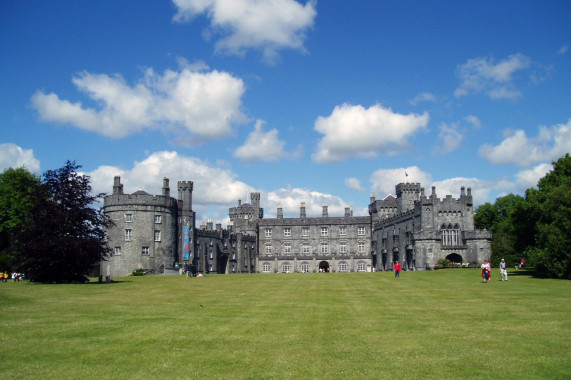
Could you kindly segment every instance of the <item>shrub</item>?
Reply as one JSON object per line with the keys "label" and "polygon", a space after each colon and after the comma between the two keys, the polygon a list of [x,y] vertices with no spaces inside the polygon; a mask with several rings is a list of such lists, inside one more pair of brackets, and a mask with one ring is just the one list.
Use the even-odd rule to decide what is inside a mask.
{"label": "shrub", "polygon": [[143,276],[145,273],[144,269],[136,269],[130,274],[133,276]]}

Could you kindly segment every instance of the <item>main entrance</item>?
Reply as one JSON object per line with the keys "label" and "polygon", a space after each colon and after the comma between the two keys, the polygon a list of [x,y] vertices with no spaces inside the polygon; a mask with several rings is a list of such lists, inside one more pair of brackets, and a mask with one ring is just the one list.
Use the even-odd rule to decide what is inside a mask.
{"label": "main entrance", "polygon": [[326,261],[321,261],[319,264],[319,272],[321,273],[325,273],[330,272],[330,267],[328,262]]}

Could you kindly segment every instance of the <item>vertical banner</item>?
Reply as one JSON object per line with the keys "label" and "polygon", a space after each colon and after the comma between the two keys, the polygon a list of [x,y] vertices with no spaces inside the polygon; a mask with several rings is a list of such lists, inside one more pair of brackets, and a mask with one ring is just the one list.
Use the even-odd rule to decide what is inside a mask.
{"label": "vertical banner", "polygon": [[190,259],[190,226],[184,226],[183,229],[183,260],[185,261],[189,261]]}

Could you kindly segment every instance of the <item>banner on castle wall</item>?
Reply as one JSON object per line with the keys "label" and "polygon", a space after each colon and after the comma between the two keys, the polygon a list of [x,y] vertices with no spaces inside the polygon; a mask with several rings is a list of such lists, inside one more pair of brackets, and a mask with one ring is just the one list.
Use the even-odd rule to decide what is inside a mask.
{"label": "banner on castle wall", "polygon": [[184,226],[183,229],[183,260],[187,261],[190,260],[190,226]]}

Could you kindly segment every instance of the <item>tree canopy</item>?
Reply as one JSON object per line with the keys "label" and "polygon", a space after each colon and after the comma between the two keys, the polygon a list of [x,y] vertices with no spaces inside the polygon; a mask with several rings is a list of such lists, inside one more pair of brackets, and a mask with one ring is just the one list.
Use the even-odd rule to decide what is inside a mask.
{"label": "tree canopy", "polygon": [[44,172],[38,193],[42,195],[42,200],[31,208],[27,222],[19,231],[13,250],[13,261],[19,271],[23,271],[31,281],[42,282],[85,282],[90,268],[106,258],[110,250],[105,241],[105,227],[109,226],[110,221],[101,210],[93,207],[97,199],[104,194],[92,196],[89,176],[80,175],[77,171],[81,166],[69,161],[61,168]]}
{"label": "tree canopy", "polygon": [[542,276],[571,279],[571,257],[569,250],[571,243],[571,157],[567,154],[552,164],[554,169],[538,181],[537,188],[527,189],[524,197],[511,194],[497,199],[494,204],[487,203],[479,207],[475,213],[475,224],[477,228],[485,228],[493,231],[492,248],[492,262],[496,264],[502,258],[509,260],[525,258],[534,266],[537,273]]}

